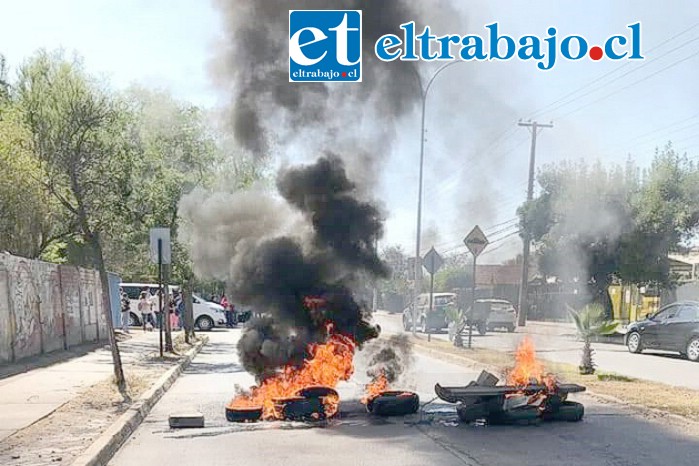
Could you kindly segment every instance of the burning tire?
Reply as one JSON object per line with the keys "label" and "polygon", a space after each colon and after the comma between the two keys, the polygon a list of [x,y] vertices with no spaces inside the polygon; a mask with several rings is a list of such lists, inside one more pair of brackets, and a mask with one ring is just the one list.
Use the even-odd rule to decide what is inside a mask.
{"label": "burning tire", "polygon": [[325,409],[322,397],[308,398],[301,396],[294,397],[275,399],[275,410],[278,418],[293,421],[317,421],[326,419]]}
{"label": "burning tire", "polygon": [[319,400],[322,406],[322,418],[331,418],[336,415],[339,410],[339,395],[337,391],[332,388],[325,386],[310,386],[302,389],[297,392],[297,395],[309,399],[315,399]]}
{"label": "burning tire", "polygon": [[253,422],[257,421],[261,418],[263,409],[262,407],[242,408],[236,408],[226,407],[225,413],[227,421],[232,422]]}
{"label": "burning tire", "polygon": [[417,413],[419,407],[419,397],[416,393],[400,391],[386,391],[369,400],[367,404],[367,411],[378,416],[399,416]]}
{"label": "burning tire", "polygon": [[320,386],[312,386],[306,387],[298,391],[296,395],[306,398],[324,398],[330,396],[339,398],[337,391],[329,387],[318,385]]}

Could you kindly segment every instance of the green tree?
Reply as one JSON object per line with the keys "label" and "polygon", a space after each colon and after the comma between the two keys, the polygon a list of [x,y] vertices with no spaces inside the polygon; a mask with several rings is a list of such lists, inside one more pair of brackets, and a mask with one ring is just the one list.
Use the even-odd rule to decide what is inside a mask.
{"label": "green tree", "polygon": [[391,293],[406,296],[410,293],[408,281],[410,274],[408,257],[400,245],[393,245],[383,248],[380,255],[382,260],[387,264],[391,271],[391,275],[389,279],[381,281],[380,291],[383,293]]}
{"label": "green tree", "polygon": [[0,103],[0,170],[0,211],[0,249],[23,257],[38,258],[52,242],[62,236],[57,231],[59,219],[56,210],[56,204],[46,191],[42,182],[46,175],[32,150],[31,134],[14,105],[9,104],[3,107]]}
{"label": "green tree", "polygon": [[471,288],[473,283],[472,270],[472,265],[467,266],[455,265],[442,268],[435,275],[435,292],[450,292],[455,289],[464,289]]}
{"label": "green tree", "polygon": [[669,274],[668,253],[681,250],[691,237],[699,221],[699,170],[686,156],[679,156],[669,144],[663,151],[657,151],[651,167],[643,173],[630,159],[625,166],[603,167],[599,162],[592,165],[566,162],[543,168],[538,177],[542,190],[538,197],[518,209],[522,228],[529,230],[534,241],[540,270],[549,276],[555,276],[565,281],[577,280],[588,285],[591,300],[604,306],[607,317],[611,317],[611,301],[608,294],[608,288],[614,278],[639,285],[654,284],[670,287],[673,283]]}
{"label": "green tree", "polygon": [[[131,192],[130,179],[133,151],[125,135],[129,133],[129,114],[125,105],[85,72],[80,62],[67,60],[61,53],[49,53],[41,51],[21,67],[16,88],[17,100],[24,121],[31,135],[32,149],[45,176],[43,182],[50,195],[57,200],[76,227],[76,237],[85,247],[94,266],[99,272],[103,290],[109,289],[103,253],[101,235],[118,227],[122,219],[126,202]],[[126,397],[126,385],[114,332],[108,292],[103,292],[103,299],[114,366],[115,379],[120,390]]]}
{"label": "green tree", "polygon": [[181,196],[196,186],[208,186],[214,181],[216,168],[221,164],[222,156],[204,113],[196,107],[176,100],[165,92],[132,87],[126,95],[132,114],[132,144],[137,155],[133,158],[130,184],[132,188],[120,227],[110,232],[106,242],[106,257],[111,268],[128,280],[154,280],[158,270],[149,262],[148,249],[150,227],[166,227],[170,229],[173,242],[173,262],[170,272],[171,280],[180,284],[191,277],[191,267],[185,250],[177,239],[178,207]]}
{"label": "green tree", "polygon": [[569,312],[573,318],[575,323],[578,335],[584,342],[581,361],[579,368],[580,374],[595,374],[596,366],[593,359],[594,351],[591,346],[592,339],[601,336],[609,335],[615,332],[618,324],[610,321],[605,318],[605,310],[600,304],[588,304],[578,312],[572,308],[568,307]]}

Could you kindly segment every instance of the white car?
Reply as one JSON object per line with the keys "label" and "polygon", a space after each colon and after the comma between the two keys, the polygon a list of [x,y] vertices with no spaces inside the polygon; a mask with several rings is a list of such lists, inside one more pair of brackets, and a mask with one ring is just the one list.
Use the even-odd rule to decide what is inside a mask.
{"label": "white car", "polygon": [[[223,307],[215,303],[209,302],[194,294],[193,295],[193,316],[195,327],[199,330],[204,331],[208,331],[216,327],[225,327],[225,316]],[[139,297],[142,291],[148,291],[149,297],[153,296],[157,304],[157,295],[158,285],[150,283],[121,283],[120,286],[129,297],[130,305],[130,313],[129,326],[142,326],[141,314],[138,311],[138,305]],[[180,291],[178,286],[169,285],[169,290],[171,294],[175,291]]]}

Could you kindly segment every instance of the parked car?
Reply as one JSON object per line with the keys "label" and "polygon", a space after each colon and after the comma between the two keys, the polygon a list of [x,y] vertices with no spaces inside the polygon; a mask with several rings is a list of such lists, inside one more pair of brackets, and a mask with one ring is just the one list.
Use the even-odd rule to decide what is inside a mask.
{"label": "parked car", "polygon": [[517,313],[513,304],[506,300],[500,299],[483,299],[477,301],[486,303],[489,305],[490,311],[486,320],[486,327],[488,331],[492,331],[498,328],[502,328],[510,332],[514,332],[517,325]]}
{"label": "parked car", "polygon": [[[430,330],[435,330],[439,331],[447,328],[448,324],[446,313],[447,306],[456,301],[456,293],[432,293],[433,299],[432,311],[430,311],[430,293],[419,294],[417,301],[417,327],[421,332],[426,333]],[[402,319],[404,330],[409,332],[412,328],[412,322],[413,318],[412,311],[412,304],[404,310]]]}
{"label": "parked car", "polygon": [[699,361],[699,302],[689,301],[683,301],[670,304],[663,307],[657,312],[640,321],[634,322],[628,326],[625,341],[628,350],[633,353],[640,353],[646,349],[653,349],[675,351],[692,361]]}
{"label": "parked car", "polygon": [[[209,302],[205,300],[197,295],[193,294],[193,313],[194,325],[198,330],[207,331],[217,327],[225,327],[225,316],[223,307],[218,304]],[[158,285],[150,283],[122,283],[120,285],[129,298],[130,302],[130,326],[142,326],[141,316],[138,310],[138,301],[141,291],[147,290],[152,295],[157,295]],[[180,291],[178,286],[169,285],[169,292]]]}
{"label": "parked car", "polygon": [[464,314],[465,325],[464,330],[471,324],[482,335],[497,328],[501,328],[505,329],[509,332],[514,332],[516,327],[517,317],[517,313],[513,304],[506,300],[493,298],[483,298],[475,301],[472,309],[470,306]]}

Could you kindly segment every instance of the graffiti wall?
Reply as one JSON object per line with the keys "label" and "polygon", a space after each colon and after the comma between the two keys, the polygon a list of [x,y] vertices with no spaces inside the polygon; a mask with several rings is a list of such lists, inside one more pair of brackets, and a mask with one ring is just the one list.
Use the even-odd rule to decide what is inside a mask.
{"label": "graffiti wall", "polygon": [[[68,266],[52,264],[0,253],[0,363],[14,362],[27,357],[68,348],[81,344],[101,340],[107,337],[106,317],[102,302],[102,289],[97,271]],[[114,282],[118,288],[118,278],[109,282]]]}

